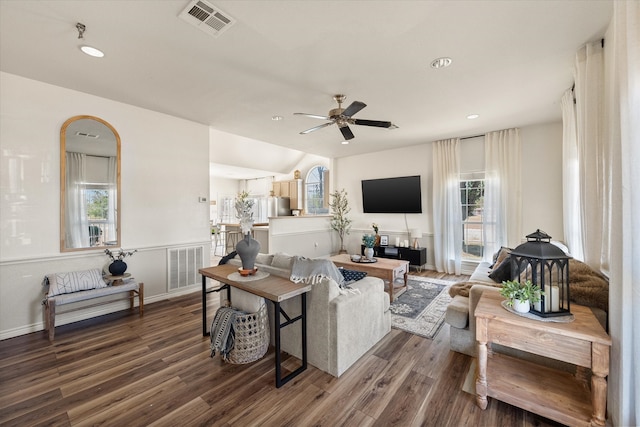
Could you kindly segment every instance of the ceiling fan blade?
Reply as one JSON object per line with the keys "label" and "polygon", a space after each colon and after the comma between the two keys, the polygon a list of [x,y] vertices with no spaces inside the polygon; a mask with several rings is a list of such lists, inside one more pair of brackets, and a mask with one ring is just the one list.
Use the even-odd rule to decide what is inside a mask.
{"label": "ceiling fan blade", "polygon": [[391,122],[385,121],[368,120],[360,119],[353,119],[353,124],[357,125],[372,126],[377,127],[390,128],[394,126]]}
{"label": "ceiling fan blade", "polygon": [[354,135],[348,126],[344,125],[346,126],[340,127],[340,130],[345,140],[350,140],[354,138]]}
{"label": "ceiling fan blade", "polygon": [[350,117],[366,107],[366,104],[362,102],[358,101],[355,101],[347,107],[343,112],[342,115],[349,117]]}
{"label": "ceiling fan blade", "polygon": [[318,130],[331,125],[335,123],[333,121],[331,122],[325,123],[306,130],[299,133],[302,134],[307,134]]}
{"label": "ceiling fan blade", "polygon": [[303,113],[292,113],[295,115],[302,115],[307,117],[325,120],[330,120],[330,117],[313,114]]}

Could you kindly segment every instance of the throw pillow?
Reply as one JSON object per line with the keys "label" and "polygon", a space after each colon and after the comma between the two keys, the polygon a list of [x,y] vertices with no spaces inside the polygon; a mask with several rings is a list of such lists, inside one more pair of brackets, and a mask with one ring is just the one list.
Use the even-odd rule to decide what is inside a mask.
{"label": "throw pillow", "polygon": [[366,274],[368,273],[359,271],[344,269],[345,268],[341,268],[339,269],[342,274],[344,278],[346,286],[347,285],[353,283],[362,279],[368,275]]}
{"label": "throw pillow", "polygon": [[501,247],[497,254],[494,264],[494,266],[499,266],[507,256],[511,253],[512,249],[502,246],[504,247]]}
{"label": "throw pillow", "polygon": [[256,261],[255,262],[256,264],[267,265],[272,265],[272,261],[274,256],[272,254],[268,254],[258,253],[256,257]]}
{"label": "throw pillow", "polygon": [[49,288],[48,297],[87,290],[107,287],[107,283],[102,278],[101,270],[97,268],[89,270],[70,272],[50,274],[45,277],[45,281],[49,283]]}
{"label": "throw pillow", "polygon": [[292,256],[284,253],[278,253],[274,254],[273,259],[271,264],[273,267],[286,269],[290,270],[292,268],[293,258]]}
{"label": "throw pillow", "polygon": [[508,254],[497,267],[493,269],[489,276],[491,279],[497,283],[502,283],[503,281],[507,281],[511,280],[511,258]]}

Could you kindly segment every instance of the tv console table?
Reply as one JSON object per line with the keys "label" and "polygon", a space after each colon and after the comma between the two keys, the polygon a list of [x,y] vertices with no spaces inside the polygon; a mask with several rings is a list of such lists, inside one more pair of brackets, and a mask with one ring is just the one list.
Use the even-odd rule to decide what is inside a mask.
{"label": "tv console table", "polygon": [[[409,261],[409,264],[415,266],[420,269],[427,263],[427,251],[425,247],[419,248],[388,246],[374,246],[374,257],[381,258],[385,258]],[[361,244],[361,254],[364,255],[365,246]]]}

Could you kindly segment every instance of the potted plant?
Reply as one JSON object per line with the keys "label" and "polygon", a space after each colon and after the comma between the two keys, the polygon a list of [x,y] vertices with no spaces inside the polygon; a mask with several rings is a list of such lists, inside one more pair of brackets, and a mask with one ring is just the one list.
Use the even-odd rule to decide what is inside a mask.
{"label": "potted plant", "polygon": [[374,250],[373,248],[375,244],[376,238],[376,236],[371,234],[364,234],[362,240],[363,245],[364,244],[365,248],[364,253],[365,257],[369,260],[372,260],[374,257]]}
{"label": "potted plant", "polygon": [[507,298],[507,305],[514,308],[517,312],[526,313],[529,311],[531,304],[539,302],[543,294],[538,285],[534,285],[530,280],[526,280],[523,284],[516,280],[510,281],[503,281],[500,293],[503,297]]}
{"label": "potted plant", "polygon": [[332,229],[338,232],[340,240],[340,249],[339,253],[347,253],[344,243],[344,239],[345,235],[349,234],[352,220],[348,219],[346,216],[350,211],[348,204],[347,194],[346,190],[343,189],[339,191],[337,190],[330,194],[331,200],[329,206],[331,207],[333,216],[330,223]]}
{"label": "potted plant", "polygon": [[125,273],[127,268],[127,264],[123,261],[127,256],[131,256],[138,251],[136,250],[130,251],[124,251],[121,247],[117,253],[112,252],[109,248],[105,249],[105,253],[111,261],[111,263],[108,267],[109,272],[114,276],[121,276]]}

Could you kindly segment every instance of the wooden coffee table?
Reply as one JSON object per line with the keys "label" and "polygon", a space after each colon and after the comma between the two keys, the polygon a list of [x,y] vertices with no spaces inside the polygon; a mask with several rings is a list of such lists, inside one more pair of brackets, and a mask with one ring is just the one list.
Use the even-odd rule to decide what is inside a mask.
{"label": "wooden coffee table", "polygon": [[[376,258],[376,263],[360,263],[351,261],[349,254],[340,254],[329,258],[337,266],[347,269],[365,272],[369,275],[380,278],[388,282],[388,286],[385,286],[385,291],[389,294],[391,303],[399,296],[407,290],[407,279],[409,268],[409,261],[403,260],[398,260],[383,258]],[[403,277],[404,282],[404,286],[395,287],[394,282],[397,277]]]}

